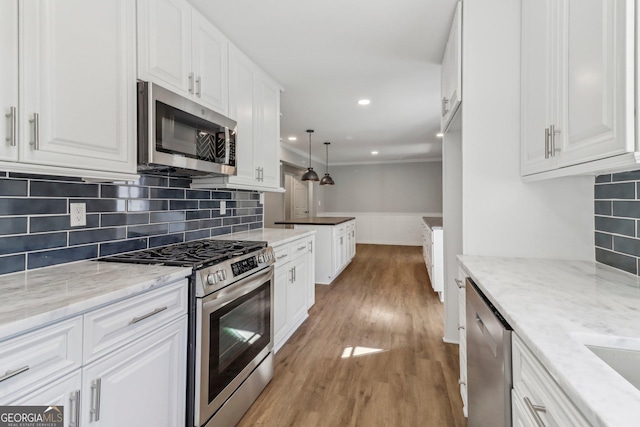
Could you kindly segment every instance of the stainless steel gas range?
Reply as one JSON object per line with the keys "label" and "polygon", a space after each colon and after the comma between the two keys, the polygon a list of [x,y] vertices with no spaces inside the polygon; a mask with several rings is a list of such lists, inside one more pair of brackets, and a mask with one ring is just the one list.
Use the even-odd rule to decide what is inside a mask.
{"label": "stainless steel gas range", "polygon": [[236,425],[273,376],[273,273],[274,253],[266,242],[209,240],[200,240],[112,256],[100,260],[107,261],[193,267],[189,292],[190,303],[186,402],[187,406],[186,427],[227,427]]}

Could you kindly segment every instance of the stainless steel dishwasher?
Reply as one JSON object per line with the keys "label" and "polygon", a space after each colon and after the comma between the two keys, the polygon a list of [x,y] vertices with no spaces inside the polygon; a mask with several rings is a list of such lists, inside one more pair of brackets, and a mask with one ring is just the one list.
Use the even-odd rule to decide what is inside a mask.
{"label": "stainless steel dishwasher", "polygon": [[482,293],[471,279],[467,277],[466,294],[467,369],[468,411],[468,427],[508,427],[512,426],[511,413],[511,395],[512,381],[511,358],[511,329],[503,317]]}

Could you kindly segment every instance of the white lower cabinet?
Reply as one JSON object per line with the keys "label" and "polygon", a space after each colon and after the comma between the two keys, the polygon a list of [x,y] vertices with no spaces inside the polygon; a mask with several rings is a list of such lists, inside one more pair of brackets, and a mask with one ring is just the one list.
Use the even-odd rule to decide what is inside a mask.
{"label": "white lower cabinet", "polygon": [[543,366],[517,335],[513,332],[512,341],[512,367],[513,375],[512,408],[514,426],[529,427],[537,427],[541,425],[552,427],[570,426],[575,427],[587,427],[591,425],[575,406]]}
{"label": "white lower cabinet", "polygon": [[299,239],[282,245],[276,245],[273,249],[276,255],[274,279],[274,348],[277,352],[304,321],[308,316],[308,309],[315,300],[315,284],[311,280],[310,272],[314,270],[315,262],[313,256],[314,236]]}
{"label": "white lower cabinet", "polygon": [[465,274],[463,270],[459,268],[458,276],[455,280],[458,287],[458,291],[459,317],[458,321],[459,339],[459,358],[460,372],[459,383],[463,406],[463,412],[465,416],[468,416],[468,405],[467,382],[467,355],[466,314],[466,289]]}
{"label": "white lower cabinet", "polygon": [[33,405],[38,406],[57,406],[62,408],[63,419],[68,421],[64,424],[70,427],[79,426],[78,421],[80,413],[80,407],[79,409],[81,390],[81,370],[77,371],[42,387],[40,387],[35,391],[8,403],[8,405],[15,406]]}
{"label": "white lower cabinet", "polygon": [[84,368],[82,386],[83,394],[81,415],[82,425],[107,426],[111,427],[162,426],[171,427],[181,425],[185,420],[186,354],[186,336],[187,320],[185,315],[181,318],[136,341],[130,345]]}
{"label": "white lower cabinet", "polygon": [[295,230],[312,230],[316,231],[314,244],[315,260],[314,271],[314,282],[320,284],[331,284],[336,277],[341,273],[356,255],[356,231],[355,218],[337,225],[325,225],[295,224]]}
{"label": "white lower cabinet", "polygon": [[[41,328],[0,343],[0,366],[7,366],[4,377],[0,379],[0,405],[35,405],[64,406],[65,426],[73,427],[93,425],[99,426],[135,427],[148,425],[172,427],[184,424],[185,411],[187,327],[187,280],[182,280],[174,283]],[[96,330],[109,331],[105,340],[95,340],[92,336]]]}
{"label": "white lower cabinet", "polygon": [[442,227],[431,227],[423,222],[423,256],[433,290],[438,293],[441,301],[444,301],[444,256],[443,233]]}

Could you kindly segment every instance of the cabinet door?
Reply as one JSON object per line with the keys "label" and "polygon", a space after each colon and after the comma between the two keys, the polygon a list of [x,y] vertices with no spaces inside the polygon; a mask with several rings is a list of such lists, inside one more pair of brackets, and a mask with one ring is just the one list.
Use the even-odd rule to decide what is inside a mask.
{"label": "cabinet door", "polygon": [[16,161],[18,157],[17,141],[18,85],[18,1],[2,1],[0,5],[0,55],[1,59],[0,66],[0,160]]}
{"label": "cabinet door", "polygon": [[135,173],[135,125],[136,109],[135,82],[135,4],[128,0],[112,0],[96,2],[81,0],[26,0],[20,2],[21,76],[20,90],[22,103],[20,107],[21,133],[20,155],[22,162],[113,172]]}
{"label": "cabinet door", "polygon": [[192,32],[194,73],[195,79],[195,95],[201,103],[224,115],[228,115],[228,40],[210,23],[194,9],[192,17],[193,34]]}
{"label": "cabinet door", "polygon": [[560,166],[571,165],[627,152],[634,151],[634,123],[633,60],[634,56],[633,43],[634,32],[633,23],[633,0],[566,0],[567,8],[563,15],[563,26],[567,28],[566,35],[567,54],[562,56],[567,62],[565,69],[566,82],[564,123],[565,132],[561,132],[556,138],[556,147],[562,141]]}
{"label": "cabinet door", "polygon": [[79,407],[81,396],[81,370],[78,369],[76,372],[46,385],[39,387],[38,390],[12,401],[6,404],[13,406],[55,406],[62,409],[62,414],[65,421],[65,426],[78,426]]}
{"label": "cabinet door", "polygon": [[451,26],[448,38],[442,63],[441,76],[441,93],[442,98],[441,131],[443,132],[447,129],[448,125],[459,106],[461,101],[461,12],[462,2],[458,2],[455,14]]}
{"label": "cabinet door", "polygon": [[257,84],[258,94],[258,123],[257,142],[254,146],[254,153],[255,159],[259,162],[262,169],[260,175],[260,185],[273,188],[280,187],[280,166],[279,162],[280,150],[280,91],[278,86],[265,75],[259,72]]}
{"label": "cabinet door", "polygon": [[141,80],[154,82],[175,92],[188,96],[193,95],[195,83],[192,66],[191,49],[191,18],[192,8],[186,0],[138,0],[138,75]]}
{"label": "cabinet door", "polygon": [[85,396],[82,400],[82,425],[121,427],[147,426],[170,427],[184,425],[185,415],[186,361],[186,337],[187,319],[185,315],[178,320],[135,342],[131,345],[83,368],[83,389]]}
{"label": "cabinet door", "polygon": [[300,256],[288,264],[291,272],[290,278],[287,283],[287,315],[288,323],[292,326],[305,316],[307,309],[307,260],[307,256]]}
{"label": "cabinet door", "polygon": [[307,261],[307,286],[308,290],[307,297],[307,309],[311,308],[315,303],[315,238],[313,237],[307,241],[308,248]]}
{"label": "cabinet door", "polygon": [[553,24],[558,8],[556,0],[522,0],[521,77],[521,174],[526,175],[556,168],[556,157],[551,156],[546,150],[549,140],[544,134],[555,121],[554,108],[555,100],[559,98],[555,88],[557,71],[557,44],[553,42],[557,32],[557,26]]}
{"label": "cabinet door", "polygon": [[274,316],[274,340],[276,351],[280,346],[280,341],[283,339],[287,332],[287,290],[290,274],[289,264],[285,264],[276,268],[274,276],[274,306],[273,310]]}
{"label": "cabinet door", "polygon": [[237,176],[229,177],[229,181],[250,185],[255,185],[258,177],[254,162],[254,142],[256,130],[254,124],[257,119],[255,88],[255,66],[245,55],[232,45],[229,48],[229,113],[231,118],[237,122]]}

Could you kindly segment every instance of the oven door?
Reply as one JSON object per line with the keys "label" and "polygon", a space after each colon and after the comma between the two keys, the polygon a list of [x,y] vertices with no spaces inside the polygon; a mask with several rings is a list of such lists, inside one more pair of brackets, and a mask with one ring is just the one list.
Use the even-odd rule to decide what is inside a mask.
{"label": "oven door", "polygon": [[195,425],[204,425],[252,372],[271,352],[273,345],[273,265],[263,270],[197,301],[197,324],[199,328],[196,349],[196,398]]}

